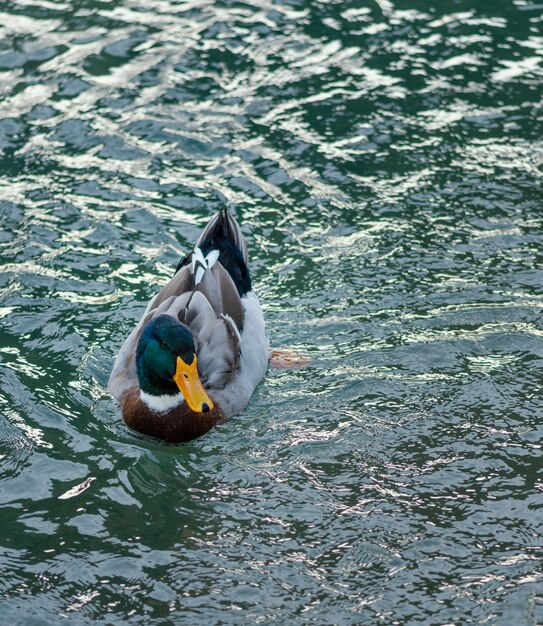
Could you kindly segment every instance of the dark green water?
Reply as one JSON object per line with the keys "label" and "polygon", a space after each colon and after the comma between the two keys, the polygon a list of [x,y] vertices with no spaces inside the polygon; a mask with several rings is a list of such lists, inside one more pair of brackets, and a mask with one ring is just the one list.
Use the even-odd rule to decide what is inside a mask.
{"label": "dark green water", "polygon": [[[29,626],[66,624],[163,625],[309,624],[314,625],[534,625],[543,623],[543,369],[542,5],[533,0],[423,3],[391,0],[103,1],[14,0],[0,3],[0,361],[1,444],[0,623]],[[298,371],[269,371],[246,411],[187,446],[163,447],[129,433],[105,387],[115,354],[158,286],[166,281],[209,217],[226,203],[243,224],[272,345],[299,348],[313,357],[313,367]]]}

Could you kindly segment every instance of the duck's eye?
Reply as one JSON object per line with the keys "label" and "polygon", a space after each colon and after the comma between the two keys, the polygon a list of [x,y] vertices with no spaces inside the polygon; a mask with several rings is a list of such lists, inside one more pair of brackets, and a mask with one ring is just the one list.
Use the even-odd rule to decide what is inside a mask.
{"label": "duck's eye", "polygon": [[161,339],[160,343],[160,347],[164,349],[168,349],[168,348],[167,344],[163,341]]}

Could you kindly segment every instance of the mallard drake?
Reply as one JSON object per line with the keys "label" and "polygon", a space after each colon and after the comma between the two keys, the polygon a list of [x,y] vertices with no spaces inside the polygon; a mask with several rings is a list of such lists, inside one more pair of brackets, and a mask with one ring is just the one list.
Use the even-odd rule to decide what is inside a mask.
{"label": "mallard drake", "polygon": [[270,354],[261,307],[252,287],[248,264],[247,246],[237,222],[226,210],[221,210],[207,225],[198,239],[194,251],[181,260],[173,277],[148,304],[142,318],[120,348],[107,387],[120,402],[124,421],[131,428],[143,434],[170,442],[188,441],[205,433],[223,418],[241,412],[246,406],[255,388],[265,374]]}

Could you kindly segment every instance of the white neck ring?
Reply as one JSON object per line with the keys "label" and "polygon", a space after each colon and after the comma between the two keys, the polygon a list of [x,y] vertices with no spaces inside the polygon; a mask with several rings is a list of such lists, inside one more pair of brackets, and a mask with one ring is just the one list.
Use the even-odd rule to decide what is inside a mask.
{"label": "white neck ring", "polygon": [[152,410],[156,412],[166,412],[182,403],[185,399],[181,393],[173,395],[164,395],[158,396],[152,395],[140,390],[140,399]]}

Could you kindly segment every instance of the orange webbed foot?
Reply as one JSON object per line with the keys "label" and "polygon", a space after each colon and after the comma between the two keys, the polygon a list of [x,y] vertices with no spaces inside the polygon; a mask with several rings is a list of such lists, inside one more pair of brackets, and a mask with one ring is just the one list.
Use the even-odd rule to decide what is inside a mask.
{"label": "orange webbed foot", "polygon": [[301,369],[309,366],[311,362],[310,358],[292,349],[273,349],[270,353],[269,362],[272,367],[279,369]]}

